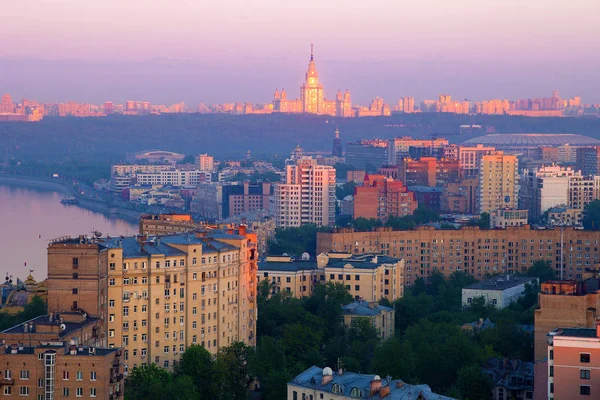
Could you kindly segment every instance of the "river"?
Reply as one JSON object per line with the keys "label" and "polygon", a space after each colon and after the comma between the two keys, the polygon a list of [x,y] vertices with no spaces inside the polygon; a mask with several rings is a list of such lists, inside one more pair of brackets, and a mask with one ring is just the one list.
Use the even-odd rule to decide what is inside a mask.
{"label": "river", "polygon": [[69,206],[59,203],[64,195],[56,192],[39,190],[14,186],[8,186],[0,185],[0,254],[2,258],[0,265],[0,280],[3,281],[7,273],[24,280],[32,268],[34,278],[39,281],[45,279],[47,275],[47,245],[49,240],[65,235],[76,236],[83,234],[91,235],[94,230],[113,236],[136,234],[138,229],[135,223],[107,216],[75,206]]}

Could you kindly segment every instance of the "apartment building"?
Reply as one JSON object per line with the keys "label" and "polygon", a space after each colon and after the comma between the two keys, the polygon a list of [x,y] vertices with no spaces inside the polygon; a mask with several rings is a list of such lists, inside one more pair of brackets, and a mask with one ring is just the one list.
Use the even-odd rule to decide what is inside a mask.
{"label": "apartment building", "polygon": [[370,325],[374,327],[378,332],[381,343],[395,335],[395,309],[390,307],[383,306],[376,302],[367,302],[363,300],[357,300],[358,301],[342,306],[342,317],[345,326],[350,327],[354,326],[360,319],[364,319],[368,320]]}
{"label": "apartment building", "polygon": [[381,175],[372,175],[366,174],[363,182],[363,186],[357,186],[354,190],[354,203],[353,218],[380,219],[385,222],[390,216],[400,217],[413,214],[418,205],[414,194],[400,181],[396,181]]}
{"label": "apartment building", "polygon": [[408,186],[427,186],[434,187],[449,182],[457,181],[459,177],[459,161],[455,159],[438,159],[434,157],[422,157],[417,160],[406,158],[399,162],[399,174],[398,179],[402,181]]}
{"label": "apartment building", "polygon": [[411,147],[426,147],[432,149],[430,155],[441,153],[443,147],[449,144],[448,140],[444,138],[418,139],[406,136],[391,139],[388,141],[387,154],[388,157],[387,162],[388,165],[398,165],[401,159],[409,156],[409,151]]}
{"label": "apartment building", "polygon": [[495,152],[495,153],[482,155],[479,177],[479,213],[488,212],[504,208],[510,208],[514,209],[518,208],[519,181],[518,168],[518,158],[514,155],[509,155],[502,152]]}
{"label": "apartment building", "polygon": [[270,205],[271,193],[273,184],[266,182],[254,184],[247,182],[240,184],[237,183],[233,184],[209,183],[200,185],[198,189],[198,196],[196,202],[197,212],[204,217],[213,220],[220,220],[225,219],[249,212],[262,210],[266,211],[270,211]]}
{"label": "apartment building", "polygon": [[333,226],[335,222],[335,201],[336,171],[332,166],[318,165],[316,159],[303,157],[292,164],[286,166],[286,176],[284,182],[275,184],[274,191],[275,208],[274,212],[276,225],[280,227],[292,227],[310,223],[322,226]]}
{"label": "apartment building", "polygon": [[582,147],[576,149],[576,169],[580,171],[582,175],[600,175],[600,146],[594,146],[590,147]]}
{"label": "apartment building", "polygon": [[580,172],[572,170],[571,167],[553,166],[543,166],[537,169],[524,169],[521,175],[521,184],[520,195],[521,207],[529,210],[531,218],[537,220],[547,211],[551,208],[556,206],[569,204],[569,182],[576,177],[581,177]]}
{"label": "apartment building", "polygon": [[74,341],[45,341],[35,345],[14,344],[2,347],[0,351],[0,361],[2,368],[0,382],[0,396],[7,398],[20,398],[42,400],[61,398],[87,398],[109,400],[123,399],[124,385],[124,380],[122,357],[122,350],[114,348],[98,348],[79,345]]}
{"label": "apartment building", "polygon": [[198,160],[199,170],[204,171],[212,172],[214,169],[214,159],[213,157],[208,155],[209,154],[201,154],[198,156]]}
{"label": "apartment building", "polygon": [[335,372],[329,367],[321,368],[316,366],[312,366],[297,376],[287,384],[287,400],[312,400],[322,399],[339,400],[362,399],[406,399],[429,400],[453,400],[452,398],[434,393],[428,385],[411,385],[400,380],[383,379],[378,375],[356,373],[339,369]]}
{"label": "apartment building", "polygon": [[168,171],[174,169],[173,165],[169,164],[115,164],[111,166],[111,176],[134,176],[138,173],[157,173],[163,171]]}
{"label": "apartment building", "polygon": [[477,178],[463,178],[455,182],[449,182],[445,184],[440,201],[440,209],[444,212],[463,214],[475,214],[476,210],[478,197],[479,181]]}
{"label": "apartment building", "polygon": [[[154,363],[170,370],[179,359],[179,355],[191,344],[200,344],[213,353],[221,347],[239,341],[255,345],[256,309],[255,297],[256,281],[256,247],[245,234],[245,228],[241,227],[237,234],[220,231],[202,232],[156,237],[141,235],[136,237],[63,239],[49,245],[49,311],[77,309],[102,320],[101,334],[108,347],[123,347],[124,370],[144,364]],[[67,273],[70,268],[78,272]]]}
{"label": "apartment building", "polygon": [[545,260],[565,279],[581,279],[586,268],[591,268],[600,261],[600,231],[585,231],[572,228],[556,229],[532,229],[528,226],[489,230],[481,230],[477,227],[463,227],[458,230],[438,230],[429,226],[420,226],[412,230],[394,231],[390,228],[382,227],[369,232],[356,232],[351,228],[340,228],[331,233],[325,232],[317,232],[317,253],[336,251],[355,254],[374,253],[382,253],[405,261],[404,282],[411,286],[418,277],[427,278],[434,271],[439,271],[445,275],[449,275],[455,271],[464,271],[481,280],[486,274],[525,272],[536,260]]}
{"label": "apartment building", "polygon": [[137,173],[136,178],[138,185],[158,185],[181,186],[198,185],[207,182],[211,182],[211,172],[199,170],[184,170],[173,169],[169,170],[150,173]]}
{"label": "apartment building", "polygon": [[582,399],[599,398],[600,391],[600,322],[596,322],[596,326],[592,328],[558,328],[549,333],[547,355],[548,353],[548,399]]}
{"label": "apartment building", "polygon": [[392,302],[404,295],[404,261],[386,256],[370,254],[353,254],[346,252],[328,252],[318,255],[316,259],[305,256],[301,259],[295,259],[289,256],[268,256],[264,262],[259,263],[258,279],[270,281],[272,293],[286,292],[296,297],[311,296],[316,285],[331,282],[344,284],[346,288],[354,298],[372,302],[385,298]]}
{"label": "apartment building", "polygon": [[481,144],[478,144],[474,146],[458,146],[458,154],[460,169],[460,178],[474,178],[478,176],[480,171],[482,156],[488,154],[495,152],[495,147],[489,146],[485,146]]}

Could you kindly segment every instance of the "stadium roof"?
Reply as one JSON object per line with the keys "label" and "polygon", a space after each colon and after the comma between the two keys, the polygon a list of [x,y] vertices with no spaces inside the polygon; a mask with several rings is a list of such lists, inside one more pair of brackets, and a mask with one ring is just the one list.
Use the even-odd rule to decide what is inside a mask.
{"label": "stadium roof", "polygon": [[560,146],[567,144],[571,146],[581,146],[600,145],[600,140],[582,135],[574,134],[530,133],[524,134],[491,134],[466,140],[463,144],[475,144],[492,145],[499,149],[519,147]]}

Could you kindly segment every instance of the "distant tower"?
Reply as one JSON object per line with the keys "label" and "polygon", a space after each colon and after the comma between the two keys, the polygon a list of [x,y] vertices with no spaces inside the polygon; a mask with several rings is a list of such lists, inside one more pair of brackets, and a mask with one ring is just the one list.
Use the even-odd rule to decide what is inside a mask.
{"label": "distant tower", "polygon": [[15,112],[15,108],[11,97],[9,94],[4,94],[0,102],[0,113],[13,113]]}
{"label": "distant tower", "polygon": [[333,143],[332,156],[337,157],[342,157],[343,153],[342,144],[342,142],[339,135],[339,131],[336,125],[335,137],[333,141]]}
{"label": "distant tower", "polygon": [[302,111],[305,113],[319,114],[323,114],[325,110],[324,91],[323,87],[319,82],[318,74],[316,70],[316,66],[314,62],[313,44],[311,44],[311,55],[308,69],[305,75],[305,81],[301,88]]}
{"label": "distant tower", "polygon": [[303,154],[303,150],[298,144],[292,153],[292,157],[294,160],[298,160],[302,158]]}

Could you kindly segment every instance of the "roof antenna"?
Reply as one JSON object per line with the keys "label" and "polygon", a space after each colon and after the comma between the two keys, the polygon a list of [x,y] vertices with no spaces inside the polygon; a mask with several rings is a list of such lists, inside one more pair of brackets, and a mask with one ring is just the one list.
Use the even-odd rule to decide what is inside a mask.
{"label": "roof antenna", "polygon": [[310,60],[313,61],[314,59],[313,51],[314,49],[314,44],[312,43],[310,44],[311,48],[311,55]]}

